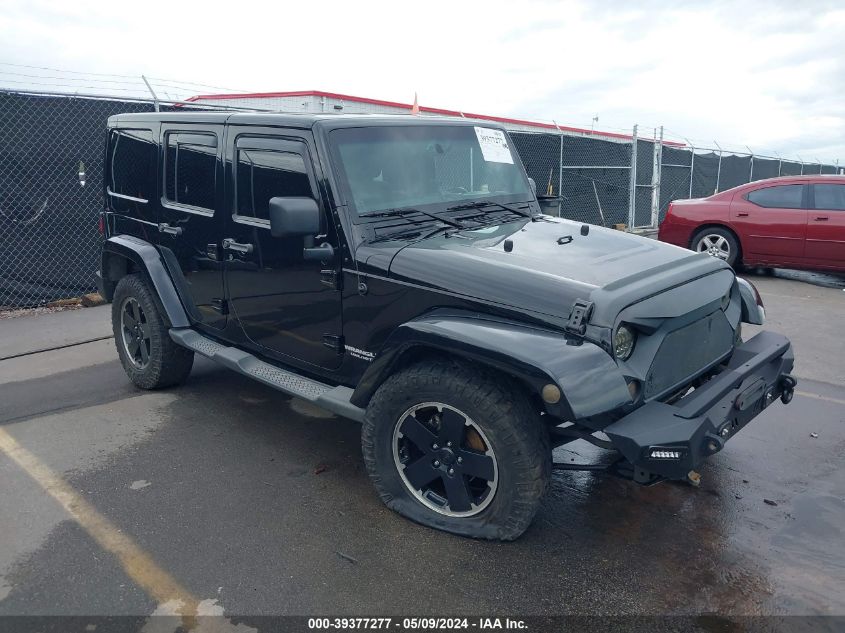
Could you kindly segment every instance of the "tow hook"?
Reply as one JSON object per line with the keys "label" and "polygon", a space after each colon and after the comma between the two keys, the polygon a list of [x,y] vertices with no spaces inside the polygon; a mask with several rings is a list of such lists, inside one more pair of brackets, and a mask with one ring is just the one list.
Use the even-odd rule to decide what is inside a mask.
{"label": "tow hook", "polygon": [[724,448],[724,442],[723,438],[712,433],[707,433],[705,436],[705,450],[708,455],[712,455],[718,452]]}
{"label": "tow hook", "polygon": [[699,487],[701,482],[701,475],[697,471],[691,470],[687,475],[687,480],[691,485],[695,487]]}
{"label": "tow hook", "polygon": [[789,404],[792,400],[794,396],[794,391],[798,381],[792,376],[787,374],[781,377],[781,395],[780,397],[783,404]]}

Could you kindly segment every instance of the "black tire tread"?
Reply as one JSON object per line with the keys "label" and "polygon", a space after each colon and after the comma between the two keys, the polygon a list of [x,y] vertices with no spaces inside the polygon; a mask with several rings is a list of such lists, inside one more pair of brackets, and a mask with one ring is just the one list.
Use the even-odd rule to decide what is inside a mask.
{"label": "black tire tread", "polygon": [[[149,390],[164,388],[183,383],[187,379],[192,367],[194,356],[193,352],[176,344],[170,337],[167,325],[161,315],[146,282],[140,274],[134,273],[122,277],[116,287],[112,304],[112,323],[115,342],[121,362],[128,376],[137,387]],[[151,353],[149,365],[142,371],[134,367],[126,356],[120,338],[120,306],[127,296],[134,296],[143,308],[150,326],[151,340]]]}
{"label": "black tire tread", "polygon": [[[457,402],[467,399],[478,409],[486,412],[488,420],[497,419],[497,426],[507,431],[498,435],[497,455],[507,454],[513,456],[505,465],[499,459],[499,468],[513,469],[516,474],[512,500],[506,516],[494,516],[482,526],[477,524],[486,519],[472,517],[465,529],[451,524],[457,520],[433,515],[430,521],[419,521],[419,516],[409,518],[452,532],[473,537],[500,540],[512,540],[520,536],[530,525],[548,488],[551,475],[551,449],[549,435],[537,412],[523,392],[511,381],[461,362],[445,359],[424,361],[406,368],[388,378],[375,394],[368,406],[362,431],[362,451],[365,464],[379,496],[388,507],[397,511],[394,495],[385,483],[384,468],[396,469],[392,463],[385,466],[378,464],[376,440],[378,436],[376,426],[379,419],[390,415],[390,405],[396,394],[423,392],[428,389],[447,387]],[[486,517],[486,510],[478,516]]]}

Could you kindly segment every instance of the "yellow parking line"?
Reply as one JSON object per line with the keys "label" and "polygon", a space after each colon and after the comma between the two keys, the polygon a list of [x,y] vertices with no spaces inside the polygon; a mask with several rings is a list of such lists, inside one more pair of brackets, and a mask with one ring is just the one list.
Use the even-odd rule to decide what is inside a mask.
{"label": "yellow parking line", "polygon": [[55,499],[102,548],[116,556],[126,574],[153,599],[160,604],[168,602],[177,606],[176,614],[181,615],[186,629],[194,627],[199,601],[167,572],[160,568],[152,558],[136,543],[98,511],[62,479],[19,443],[4,429],[0,428],[0,449],[17,464],[48,494]]}
{"label": "yellow parking line", "polygon": [[845,405],[845,400],[817,394],[806,392],[800,391],[796,391],[795,394],[799,396],[807,397],[816,399],[837,404]]}

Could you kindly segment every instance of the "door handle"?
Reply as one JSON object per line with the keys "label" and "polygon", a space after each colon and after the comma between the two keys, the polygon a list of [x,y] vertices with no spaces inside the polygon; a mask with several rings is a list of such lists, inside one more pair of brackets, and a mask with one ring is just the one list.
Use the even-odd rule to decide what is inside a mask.
{"label": "door handle", "polygon": [[183,231],[182,227],[173,227],[166,223],[158,223],[158,229],[160,233],[164,233],[172,235],[177,236],[181,235]]}
{"label": "door handle", "polygon": [[749,215],[750,214],[743,212],[737,213],[737,216],[740,217],[748,217]]}
{"label": "door handle", "polygon": [[830,218],[827,216],[820,216],[813,219],[816,221],[826,221]]}
{"label": "door handle", "polygon": [[227,238],[222,241],[222,249],[227,250],[234,251],[239,253],[246,254],[252,253],[253,249],[253,244],[245,244],[239,243],[235,241],[231,238]]}

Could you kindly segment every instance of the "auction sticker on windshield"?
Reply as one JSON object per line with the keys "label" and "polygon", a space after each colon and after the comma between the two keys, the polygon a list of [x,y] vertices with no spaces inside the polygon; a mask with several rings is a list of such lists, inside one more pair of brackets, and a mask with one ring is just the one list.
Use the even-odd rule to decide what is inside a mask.
{"label": "auction sticker on windshield", "polygon": [[504,132],[500,130],[474,126],[475,130],[484,160],[490,162],[506,163],[513,164],[513,158]]}

